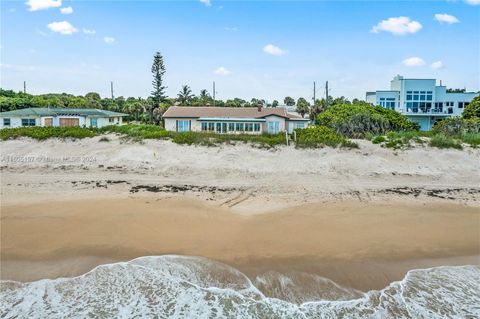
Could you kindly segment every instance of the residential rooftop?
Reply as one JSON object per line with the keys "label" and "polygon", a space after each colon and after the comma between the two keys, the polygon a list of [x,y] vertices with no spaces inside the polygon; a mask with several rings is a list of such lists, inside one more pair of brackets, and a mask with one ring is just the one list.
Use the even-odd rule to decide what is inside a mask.
{"label": "residential rooftop", "polygon": [[114,117],[127,116],[128,114],[105,110],[97,109],[89,109],[67,108],[27,108],[23,109],[19,109],[11,111],[0,112],[0,117],[31,117],[58,116],[77,116],[100,117]]}
{"label": "residential rooftop", "polygon": [[289,113],[286,108],[282,107],[269,108],[245,107],[216,107],[204,106],[200,107],[184,106],[171,106],[163,115],[164,118],[262,118],[267,116],[274,115],[289,119],[304,119],[297,115]]}

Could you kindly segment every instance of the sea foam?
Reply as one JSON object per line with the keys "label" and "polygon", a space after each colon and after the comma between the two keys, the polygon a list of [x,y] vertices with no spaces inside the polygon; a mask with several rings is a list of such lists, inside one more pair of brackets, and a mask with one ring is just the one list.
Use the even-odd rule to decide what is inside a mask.
{"label": "sea foam", "polygon": [[[29,283],[2,281],[0,292],[0,318],[83,318],[87,317],[106,318],[261,318],[460,318],[480,318],[480,268],[476,266],[441,267],[410,271],[402,281],[394,282],[383,290],[364,293],[343,287],[327,279],[316,276],[310,278],[305,274],[283,274],[270,272],[255,278],[254,282],[235,268],[202,257],[169,256],[143,257],[127,262],[102,265],[79,277],[37,281]],[[261,291],[266,289],[277,298],[266,297]],[[307,288],[303,285],[306,281],[310,282]]]}

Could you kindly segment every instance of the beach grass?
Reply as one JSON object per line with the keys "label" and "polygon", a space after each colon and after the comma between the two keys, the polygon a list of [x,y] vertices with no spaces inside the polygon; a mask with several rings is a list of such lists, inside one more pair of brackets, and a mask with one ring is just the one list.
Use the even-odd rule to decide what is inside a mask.
{"label": "beach grass", "polygon": [[[261,148],[271,148],[287,144],[285,133],[256,135],[250,134],[219,134],[211,132],[177,132],[167,131],[163,127],[155,125],[130,125],[108,126],[101,128],[71,127],[30,127],[8,128],[0,130],[0,140],[16,139],[22,137],[27,137],[39,140],[44,140],[50,138],[68,138],[77,139],[88,138],[111,133],[119,134],[127,139],[138,142],[148,139],[159,139],[170,140],[177,144],[192,145],[215,146],[223,144],[248,143]],[[366,134],[365,138],[375,144],[396,150],[410,148],[416,145],[428,145],[439,148],[447,148],[462,149],[462,143],[475,147],[480,147],[480,133],[468,133],[451,135],[432,131],[427,132],[417,131],[390,131],[383,135]],[[323,126],[316,126],[303,129],[296,129],[296,140],[293,144],[298,148],[317,148],[326,147],[359,148],[358,144],[337,133],[333,129]],[[100,142],[108,142],[108,137],[101,137]]]}
{"label": "beach grass", "polygon": [[0,139],[3,140],[14,139],[22,137],[27,137],[32,138],[38,140],[44,140],[50,138],[73,138],[77,139],[88,138],[96,136],[98,133],[96,129],[85,128],[81,127],[20,127],[16,128],[7,128],[0,130]]}

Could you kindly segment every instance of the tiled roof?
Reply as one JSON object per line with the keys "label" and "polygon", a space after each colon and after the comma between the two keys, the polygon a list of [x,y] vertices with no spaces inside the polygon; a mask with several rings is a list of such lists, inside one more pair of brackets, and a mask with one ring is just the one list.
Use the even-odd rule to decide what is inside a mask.
{"label": "tiled roof", "polygon": [[261,118],[272,115],[276,115],[282,117],[292,119],[302,119],[301,117],[287,112],[286,108],[281,107],[273,108],[261,108],[259,111],[257,107],[208,107],[210,106],[201,107],[172,106],[163,114],[164,118],[237,118]]}
{"label": "tiled roof", "polygon": [[110,111],[106,110],[94,109],[87,109],[65,108],[27,108],[4,112],[0,112],[0,117],[19,117],[24,116],[28,117],[35,116],[49,116],[68,115],[79,116],[102,117],[112,117],[127,116],[128,114]]}

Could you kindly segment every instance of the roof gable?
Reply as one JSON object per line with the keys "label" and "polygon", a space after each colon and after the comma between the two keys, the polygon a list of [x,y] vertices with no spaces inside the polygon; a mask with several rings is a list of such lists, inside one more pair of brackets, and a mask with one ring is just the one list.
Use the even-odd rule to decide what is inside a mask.
{"label": "roof gable", "polygon": [[26,109],[21,109],[10,111],[0,113],[0,117],[30,117],[59,116],[68,116],[66,115],[75,116],[103,117],[112,117],[127,116],[128,114],[98,109],[88,109],[66,108],[24,108]]}

